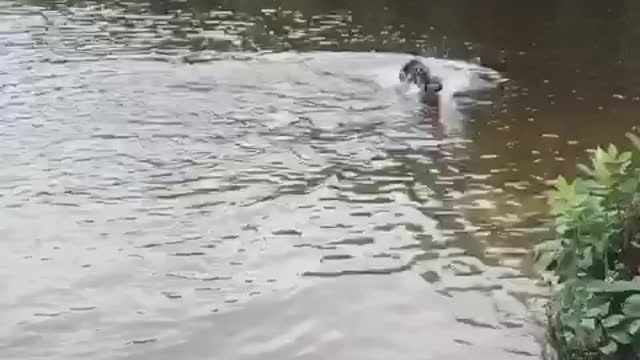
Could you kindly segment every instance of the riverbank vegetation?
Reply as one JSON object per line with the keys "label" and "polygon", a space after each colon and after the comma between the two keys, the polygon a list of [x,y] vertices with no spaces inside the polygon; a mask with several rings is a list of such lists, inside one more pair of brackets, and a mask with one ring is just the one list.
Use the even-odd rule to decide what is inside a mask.
{"label": "riverbank vegetation", "polygon": [[555,217],[556,239],[537,245],[534,254],[536,264],[541,271],[548,271],[551,276],[553,293],[547,309],[548,331],[549,339],[556,349],[561,360],[610,359],[639,359],[640,350],[640,133],[628,135],[632,145],[631,151],[621,151],[614,145],[597,149],[592,153],[590,166],[580,165],[581,175],[572,182],[561,177],[557,179],[554,191],[552,210]]}

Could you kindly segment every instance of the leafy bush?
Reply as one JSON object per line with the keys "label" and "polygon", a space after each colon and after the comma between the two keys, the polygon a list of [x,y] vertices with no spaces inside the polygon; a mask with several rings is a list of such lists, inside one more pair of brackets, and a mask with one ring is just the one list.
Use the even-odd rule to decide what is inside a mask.
{"label": "leafy bush", "polygon": [[578,166],[586,176],[570,183],[560,176],[556,182],[552,209],[555,217],[556,238],[536,246],[534,259],[539,269],[552,272],[559,289],[554,295],[547,309],[550,338],[562,359],[592,359],[628,357],[640,353],[640,279],[638,268],[640,264],[640,137],[633,134],[627,134],[637,151],[631,152],[620,152],[613,144],[607,149],[597,148],[591,158],[591,166]]}

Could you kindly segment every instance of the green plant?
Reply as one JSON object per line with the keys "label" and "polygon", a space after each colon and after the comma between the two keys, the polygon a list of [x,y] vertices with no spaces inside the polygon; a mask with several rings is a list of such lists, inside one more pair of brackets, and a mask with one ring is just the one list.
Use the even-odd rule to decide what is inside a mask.
{"label": "green plant", "polygon": [[[640,259],[640,215],[640,152],[620,152],[613,144],[606,149],[597,148],[591,158],[591,166],[578,166],[586,177],[570,182],[560,176],[556,182],[553,201],[552,212],[555,217],[556,238],[536,246],[534,256],[536,264],[540,270],[552,272],[560,289],[554,295],[548,307],[549,334],[562,359],[598,359],[602,357],[636,353],[640,348],[640,278],[637,273]],[[627,134],[633,145],[640,151],[640,138],[633,134]]]}

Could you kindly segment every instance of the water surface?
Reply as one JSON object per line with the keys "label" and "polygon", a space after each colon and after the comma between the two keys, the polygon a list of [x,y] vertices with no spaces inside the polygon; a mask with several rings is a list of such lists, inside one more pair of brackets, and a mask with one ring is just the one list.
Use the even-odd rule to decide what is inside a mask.
{"label": "water surface", "polygon": [[[633,4],[561,1],[518,7],[491,0],[481,7],[470,1],[448,2],[236,1],[71,2],[0,2],[0,233],[4,239],[0,255],[1,307],[0,354],[7,359],[355,359],[529,359],[546,357],[539,312],[547,291],[531,275],[527,250],[548,235],[546,182],[558,174],[570,174],[587,147],[620,139],[637,121],[638,97]],[[398,85],[397,72],[410,52],[421,53],[446,84],[439,108],[425,108],[414,90]]]}

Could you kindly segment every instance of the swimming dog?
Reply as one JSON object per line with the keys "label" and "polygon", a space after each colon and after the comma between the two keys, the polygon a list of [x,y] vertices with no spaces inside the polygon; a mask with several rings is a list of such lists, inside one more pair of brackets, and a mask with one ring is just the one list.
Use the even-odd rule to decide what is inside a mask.
{"label": "swimming dog", "polygon": [[400,81],[414,84],[420,88],[423,95],[423,100],[429,104],[438,104],[438,94],[443,88],[442,82],[440,78],[431,75],[429,68],[420,61],[416,59],[412,59],[403,66],[399,74]]}

